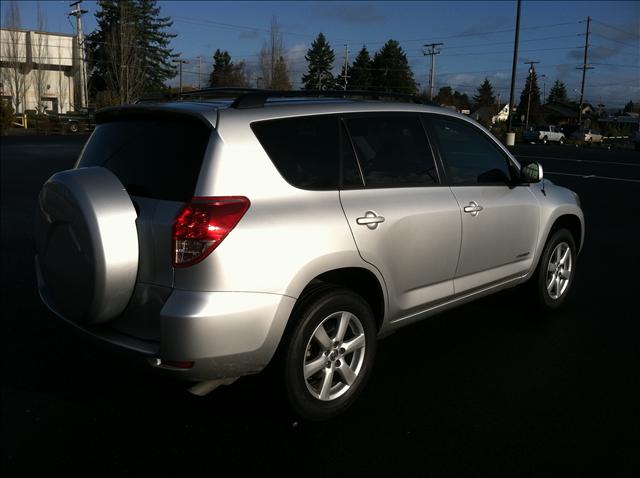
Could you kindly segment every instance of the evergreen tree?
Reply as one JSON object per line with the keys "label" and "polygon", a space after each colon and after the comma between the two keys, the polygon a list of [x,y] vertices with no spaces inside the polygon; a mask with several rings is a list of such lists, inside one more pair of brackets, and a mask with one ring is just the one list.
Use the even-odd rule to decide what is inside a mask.
{"label": "evergreen tree", "polygon": [[637,109],[633,102],[634,101],[629,101],[624,107],[623,112],[628,113],[635,112],[636,108]]}
{"label": "evergreen tree", "polygon": [[417,90],[417,86],[415,81],[405,53],[397,41],[390,39],[385,44],[375,55],[372,63],[373,75],[372,89],[375,90],[396,92],[410,94],[415,94]]}
{"label": "evergreen tree", "polygon": [[280,56],[276,62],[274,67],[272,80],[271,81],[270,88],[274,90],[287,91],[292,89],[292,85],[290,80],[288,68],[287,63],[283,56]]}
{"label": "evergreen tree", "polygon": [[230,54],[226,51],[222,51],[218,48],[215,52],[213,57],[214,61],[213,70],[210,75],[209,80],[210,87],[229,86],[233,86],[228,82],[231,75],[233,66]]}
{"label": "evergreen tree", "polygon": [[486,76],[484,80],[477,90],[477,94],[473,98],[474,103],[474,107],[476,110],[485,107],[494,108],[496,101],[491,83]]}
{"label": "evergreen tree", "polygon": [[157,4],[157,0],[138,0],[139,20],[138,38],[137,42],[142,50],[142,66],[145,76],[144,91],[160,91],[166,88],[165,83],[176,75],[176,67],[171,61],[179,56],[170,48],[170,41],[178,35],[166,31],[174,25],[170,17],[161,16],[161,9]]}
{"label": "evergreen tree", "polygon": [[230,54],[226,51],[222,51],[218,48],[214,54],[214,67],[209,79],[209,85],[213,87],[221,87],[225,86],[244,87],[248,86],[246,71],[244,61],[237,64],[232,63]]}
{"label": "evergreen tree", "polygon": [[556,80],[549,93],[547,100],[550,103],[556,102],[559,103],[568,104],[569,100],[565,83],[559,80]]}
{"label": "evergreen tree", "polygon": [[434,100],[437,104],[445,106],[454,106],[458,111],[462,110],[466,110],[470,109],[470,103],[468,95],[455,91],[451,86],[444,86],[446,87],[441,87],[439,91]]}
{"label": "evergreen tree", "polygon": [[176,75],[177,68],[171,61],[177,57],[169,46],[171,41],[176,35],[165,31],[173,25],[170,17],[162,17],[156,0],[97,0],[98,8],[96,12],[97,28],[87,36],[88,54],[90,69],[90,84],[92,93],[108,90],[115,96],[120,96],[120,101],[131,101],[131,95],[162,90],[166,88],[165,83]]}
{"label": "evergreen tree", "polygon": [[308,63],[308,73],[302,76],[303,89],[308,90],[330,90],[335,88],[335,81],[332,72],[333,62],[335,58],[334,50],[332,50],[323,33],[319,33],[318,37],[313,42],[305,57]]}
{"label": "evergreen tree", "polygon": [[541,107],[540,92],[537,82],[537,77],[535,69],[531,69],[520,97],[520,101],[516,113],[517,117],[520,118],[523,114],[526,119],[527,109],[529,109],[528,122],[530,124],[540,124],[544,120]]}
{"label": "evergreen tree", "polygon": [[348,72],[349,77],[347,87],[351,90],[366,90],[371,89],[373,79],[372,72],[372,61],[369,53],[366,47],[363,46],[351,66]]}

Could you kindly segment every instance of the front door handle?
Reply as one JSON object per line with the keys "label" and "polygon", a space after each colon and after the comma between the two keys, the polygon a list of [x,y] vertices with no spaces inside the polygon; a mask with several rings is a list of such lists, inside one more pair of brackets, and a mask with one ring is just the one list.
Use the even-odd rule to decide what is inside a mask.
{"label": "front door handle", "polygon": [[369,229],[373,230],[373,229],[377,228],[378,224],[384,222],[385,218],[382,216],[378,216],[375,212],[371,211],[367,211],[364,217],[358,217],[356,220],[357,224],[362,225],[366,225]]}
{"label": "front door handle", "polygon": [[473,216],[477,216],[479,212],[483,210],[483,209],[484,208],[474,201],[471,201],[467,207],[466,205],[463,209],[465,213],[469,213]]}

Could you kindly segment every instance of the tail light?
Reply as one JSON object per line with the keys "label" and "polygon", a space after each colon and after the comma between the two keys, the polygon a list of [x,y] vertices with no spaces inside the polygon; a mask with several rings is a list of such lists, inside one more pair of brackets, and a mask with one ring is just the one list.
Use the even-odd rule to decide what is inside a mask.
{"label": "tail light", "polygon": [[175,221],[173,229],[173,266],[178,267],[186,267],[198,263],[209,255],[224,239],[238,223],[250,206],[249,198],[237,196],[239,197],[225,197],[195,198],[181,209]]}

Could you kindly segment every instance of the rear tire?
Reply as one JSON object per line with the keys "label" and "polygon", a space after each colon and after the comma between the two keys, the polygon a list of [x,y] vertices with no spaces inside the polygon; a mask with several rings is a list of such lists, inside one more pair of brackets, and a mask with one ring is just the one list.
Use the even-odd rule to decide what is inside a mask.
{"label": "rear tire", "polygon": [[534,275],[522,286],[522,291],[543,310],[555,310],[564,304],[571,289],[575,275],[577,254],[575,240],[570,232],[566,229],[559,229],[552,232],[544,248]]}
{"label": "rear tire", "polygon": [[548,140],[547,136],[544,136],[542,140],[543,145],[544,144],[547,144]]}
{"label": "rear tire", "polygon": [[377,328],[371,308],[362,297],[346,289],[324,289],[307,298],[291,318],[296,322],[283,351],[284,385],[287,400],[296,414],[311,421],[319,421],[331,418],[343,412],[355,401],[362,391],[372,370],[375,356]]}

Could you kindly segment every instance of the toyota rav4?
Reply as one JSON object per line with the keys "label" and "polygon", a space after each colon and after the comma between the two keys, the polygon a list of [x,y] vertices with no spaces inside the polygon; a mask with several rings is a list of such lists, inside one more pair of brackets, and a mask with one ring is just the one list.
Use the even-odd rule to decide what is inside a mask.
{"label": "toyota rav4", "polygon": [[522,286],[543,309],[555,309],[565,302],[575,276],[577,255],[584,241],[583,214],[576,194],[545,179],[539,163],[520,164],[500,142],[477,123],[450,110],[416,103],[324,96],[310,98],[288,93],[245,90],[226,100],[222,91],[210,90],[167,101],[150,101],[102,110],[96,114],[96,126],[74,169],[54,174],[41,189],[36,225],[38,287],[43,302],[59,317],[94,336],[142,355],[151,366],[196,382],[201,393],[272,365],[278,373],[291,406],[299,415],[314,420],[330,418],[352,405],[372,372],[378,337],[458,305],[510,287]]}

